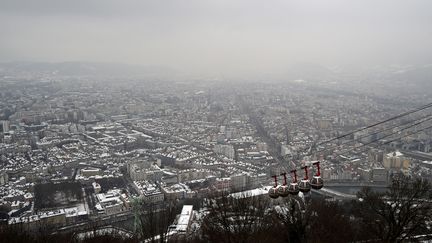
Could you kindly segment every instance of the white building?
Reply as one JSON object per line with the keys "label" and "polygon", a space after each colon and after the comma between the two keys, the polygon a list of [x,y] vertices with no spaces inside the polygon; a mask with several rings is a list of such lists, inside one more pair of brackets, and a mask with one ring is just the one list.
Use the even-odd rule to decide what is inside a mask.
{"label": "white building", "polygon": [[161,178],[163,173],[159,166],[155,164],[154,164],[148,168],[143,168],[136,164],[132,164],[129,168],[129,174],[132,180],[140,181],[144,180],[159,181]]}
{"label": "white building", "polygon": [[213,149],[214,152],[218,154],[221,154],[225,156],[230,159],[233,159],[235,156],[235,151],[233,146],[231,145],[216,144]]}
{"label": "white building", "polygon": [[101,192],[101,187],[99,183],[95,182],[93,182],[92,185],[95,192],[97,194]]}
{"label": "white building", "polygon": [[81,169],[81,176],[85,177],[89,177],[99,175],[103,174],[102,173],[101,169],[97,168],[83,168],[85,169]]}
{"label": "white building", "polygon": [[6,120],[4,120],[3,119],[2,124],[3,133],[8,133],[10,128],[10,121]]}
{"label": "white building", "polygon": [[389,169],[402,169],[406,170],[409,168],[410,164],[411,161],[407,158],[401,152],[397,151],[394,152],[390,153],[389,153],[384,156],[383,160],[383,164],[384,168]]}
{"label": "white building", "polygon": [[187,185],[180,183],[178,183],[171,186],[162,186],[161,189],[166,199],[170,200],[183,199],[188,198],[192,198],[196,196],[196,192],[192,191]]}
{"label": "white building", "polygon": [[165,198],[164,195],[158,187],[157,185],[152,183],[148,181],[134,181],[134,184],[137,190],[140,194],[144,202],[148,203],[152,203],[156,204],[164,201]]}
{"label": "white building", "polygon": [[0,171],[0,186],[1,186],[8,183],[8,174],[4,171]]}
{"label": "white building", "polygon": [[170,226],[169,231],[168,233],[169,237],[168,241],[173,240],[171,241],[176,241],[176,239],[181,239],[187,236],[191,231],[191,229],[192,221],[195,215],[192,205],[184,205],[176,223],[174,225]]}
{"label": "white building", "polygon": [[239,175],[234,175],[230,177],[231,179],[231,188],[233,191],[237,191],[246,189],[248,181],[248,176],[245,174],[237,174]]}
{"label": "white building", "polygon": [[100,213],[104,213],[109,215],[121,212],[124,208],[124,199],[121,194],[120,190],[116,189],[117,190],[111,190],[106,193],[102,193],[96,194],[96,199],[97,197],[98,202],[95,207]]}

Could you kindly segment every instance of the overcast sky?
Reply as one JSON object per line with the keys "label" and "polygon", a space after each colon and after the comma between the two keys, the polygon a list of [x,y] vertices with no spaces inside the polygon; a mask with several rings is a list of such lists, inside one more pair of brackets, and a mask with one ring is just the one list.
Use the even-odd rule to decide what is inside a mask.
{"label": "overcast sky", "polygon": [[134,63],[148,65],[164,65],[189,73],[231,74],[279,72],[292,63],[305,62],[327,65],[354,64],[432,63],[432,0],[300,0],[296,1],[284,0],[112,0],[0,0],[0,61],[96,61]]}

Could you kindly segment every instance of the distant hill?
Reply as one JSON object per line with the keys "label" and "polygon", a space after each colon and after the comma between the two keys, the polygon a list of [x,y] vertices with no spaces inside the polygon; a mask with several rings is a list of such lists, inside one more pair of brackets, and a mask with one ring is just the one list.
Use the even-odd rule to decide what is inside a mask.
{"label": "distant hill", "polygon": [[390,78],[399,84],[414,85],[418,86],[420,88],[426,88],[424,87],[432,88],[432,65],[427,65],[419,67],[418,67],[405,70],[401,70],[393,73]]}
{"label": "distant hill", "polygon": [[162,66],[146,66],[132,65],[117,63],[80,62],[61,62],[57,63],[43,62],[11,62],[7,63],[0,63],[0,75],[34,74],[45,74],[61,76],[133,76],[156,77],[164,77],[173,76],[177,74],[176,70]]}
{"label": "distant hill", "polygon": [[334,80],[336,75],[333,71],[326,67],[318,64],[308,63],[299,63],[288,66],[283,73],[286,78],[292,80],[304,80],[314,82],[326,82],[330,80]]}

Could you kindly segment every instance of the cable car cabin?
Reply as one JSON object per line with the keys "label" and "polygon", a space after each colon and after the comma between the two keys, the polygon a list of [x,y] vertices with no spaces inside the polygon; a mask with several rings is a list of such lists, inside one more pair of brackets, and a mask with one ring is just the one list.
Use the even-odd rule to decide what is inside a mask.
{"label": "cable car cabin", "polygon": [[308,176],[307,166],[303,166],[305,167],[301,168],[305,170],[305,177],[300,181],[299,186],[299,190],[304,193],[306,193],[310,191],[311,189],[311,187]]}
{"label": "cable car cabin", "polygon": [[278,192],[279,196],[283,197],[287,197],[289,195],[288,186],[284,185],[278,187]]}
{"label": "cable car cabin", "polygon": [[279,195],[278,188],[279,190],[277,183],[277,176],[275,175],[276,176],[271,176],[274,178],[275,184],[272,188],[269,189],[268,194],[270,198],[275,199],[279,197]]}
{"label": "cable car cabin", "polygon": [[289,194],[294,195],[298,195],[299,191],[299,186],[298,186],[296,170],[292,170],[291,172],[293,175],[293,180],[290,184],[288,188],[288,190]]}
{"label": "cable car cabin", "polygon": [[274,187],[270,188],[270,189],[268,193],[270,198],[275,199],[279,197],[278,187],[277,189],[277,187]]}
{"label": "cable car cabin", "polygon": [[316,166],[317,170],[316,174],[313,177],[310,181],[310,184],[312,188],[318,190],[322,188],[324,184],[320,172],[320,162],[315,162],[317,163],[312,164]]}
{"label": "cable car cabin", "polygon": [[279,186],[278,188],[278,192],[279,196],[283,197],[287,197],[289,194],[287,183],[286,173],[284,173],[280,174],[284,176],[284,181],[283,185]]}
{"label": "cable car cabin", "polygon": [[310,186],[314,189],[318,190],[322,188],[323,186],[323,179],[319,176],[315,176],[311,179],[310,184]]}
{"label": "cable car cabin", "polygon": [[299,184],[298,186],[300,191],[304,193],[306,193],[310,191],[311,190],[311,186],[309,180],[305,179],[302,179]]}

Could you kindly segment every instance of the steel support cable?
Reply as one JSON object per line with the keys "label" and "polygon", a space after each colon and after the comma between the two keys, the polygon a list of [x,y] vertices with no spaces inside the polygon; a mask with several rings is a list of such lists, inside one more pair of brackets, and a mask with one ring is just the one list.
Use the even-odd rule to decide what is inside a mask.
{"label": "steel support cable", "polygon": [[[432,102],[428,104],[424,105],[415,109],[402,113],[398,115],[379,122],[367,126],[348,133],[339,136],[319,143],[314,146],[317,146],[321,145],[343,138],[352,135],[358,132],[366,130],[371,128],[385,123],[405,116],[409,115],[428,108],[432,107]],[[309,148],[308,149],[304,149],[299,151],[298,153],[307,151]],[[377,131],[379,132],[375,132],[376,135],[381,132],[383,131]],[[364,137],[371,136],[370,134],[364,136]],[[384,131],[393,128],[390,128],[383,130]],[[400,125],[396,125],[395,127],[402,126]]]}
{"label": "steel support cable", "polygon": [[[406,130],[419,125],[425,122],[432,120],[432,116],[426,116],[428,117],[424,117],[423,120],[402,128],[399,130],[390,134],[385,135],[385,136],[380,138],[353,148],[346,152],[344,153],[348,153],[358,149],[359,148],[364,147],[368,145],[372,144],[381,140],[392,136]],[[340,146],[340,145],[325,149],[315,152],[317,153],[321,153],[325,151],[330,151],[328,150],[334,149]],[[281,167],[287,172],[291,171],[292,169],[290,170],[288,169],[286,165],[282,165]],[[390,128],[393,129],[397,127],[398,126]],[[407,125],[408,124],[404,124],[403,126]],[[293,169],[297,169],[298,168],[293,168]],[[386,129],[384,130],[388,130],[390,129]],[[352,142],[354,141],[350,141],[348,142]],[[400,124],[399,127],[401,126]],[[344,154],[339,154],[342,155]]]}
{"label": "steel support cable", "polygon": [[[352,135],[356,133],[388,122],[394,120],[398,119],[405,116],[418,112],[426,109],[432,107],[432,103],[431,103],[424,105],[415,109],[408,111],[392,117],[376,123],[367,126],[356,130],[328,140],[322,142],[315,145],[316,146],[318,146],[324,144]],[[282,165],[283,168],[287,171],[288,171],[286,165]],[[432,118],[428,118],[428,119],[421,122],[420,123],[424,122],[428,120],[432,119]],[[379,131],[375,133],[378,133],[383,131]],[[404,128],[404,130],[408,129],[409,128]],[[375,141],[374,141],[370,143],[377,142]],[[304,149],[302,152],[307,150]],[[325,151],[324,149],[320,152]],[[376,141],[378,141],[382,139],[382,138],[378,140]],[[390,129],[385,129],[388,130]],[[371,135],[366,135],[369,136]]]}
{"label": "steel support cable", "polygon": [[[375,135],[380,133],[386,131],[404,126],[408,124],[409,124],[408,122],[407,124],[401,125],[396,126],[385,129],[381,131],[375,132],[371,134],[369,134],[365,136],[360,137],[352,141],[348,141],[338,145],[328,148],[323,149],[315,152],[316,153],[321,153],[323,152],[332,150],[337,148],[345,144],[358,141],[363,138]],[[432,116],[430,115],[423,118],[424,120],[418,122],[402,128],[398,131],[392,133],[380,138],[370,142],[366,143],[365,146],[388,137],[413,127],[428,121],[432,120]]]}
{"label": "steel support cable", "polygon": [[[432,129],[432,124],[431,126],[425,127],[421,129],[407,135],[402,136],[382,143],[382,145],[385,145],[395,141],[397,141],[406,137],[408,137],[419,133],[429,129]],[[381,138],[362,145],[355,148],[351,149],[348,151],[341,153],[335,155],[339,156],[346,155],[360,148],[364,147],[373,143],[379,142],[379,141],[383,139]],[[364,152],[368,150],[370,148],[366,148],[361,151],[358,152]]]}
{"label": "steel support cable", "polygon": [[[412,133],[396,138],[385,142],[382,145],[388,144],[392,142],[397,141],[403,138],[408,137],[426,130],[432,128],[432,124],[431,126],[425,127]],[[362,145],[352,149],[349,151],[344,152],[340,154],[337,154],[338,156],[343,155],[345,155],[349,153],[353,152],[353,151],[371,144],[378,142],[383,139],[377,139],[377,140],[369,142],[370,143],[364,144]],[[366,151],[365,149],[363,152]],[[368,147],[367,149],[369,149]]]}
{"label": "steel support cable", "polygon": [[358,132],[363,131],[370,128],[386,123],[390,121],[395,120],[400,118],[426,109],[432,107],[432,103],[431,103],[424,105],[413,110],[408,111],[395,116],[384,120],[367,126],[348,133],[338,136],[329,140],[327,140],[317,144],[316,146],[317,146],[331,142],[354,134]]}

